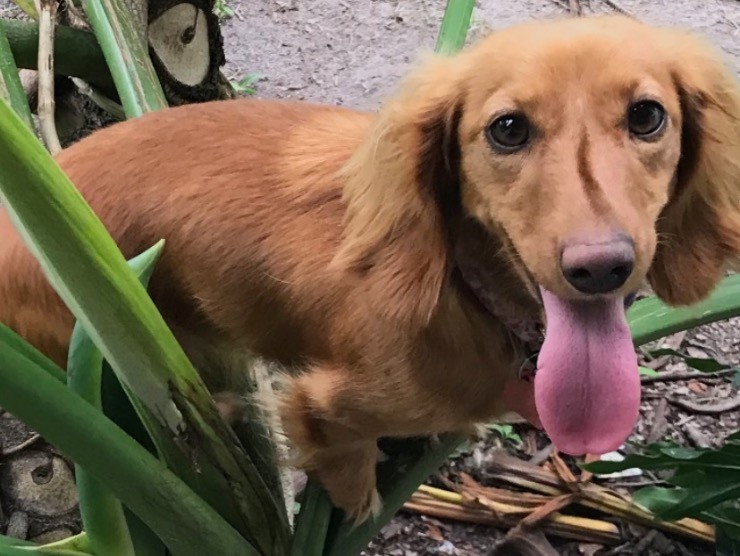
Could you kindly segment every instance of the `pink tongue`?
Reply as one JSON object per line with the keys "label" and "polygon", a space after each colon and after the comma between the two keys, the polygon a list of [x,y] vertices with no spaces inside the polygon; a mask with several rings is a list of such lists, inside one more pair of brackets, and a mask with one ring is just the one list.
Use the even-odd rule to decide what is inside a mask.
{"label": "pink tongue", "polygon": [[623,299],[576,302],[561,299],[541,288],[547,323],[547,333],[539,355],[535,380],[535,401],[538,413],[544,428],[558,450],[572,455],[601,454],[617,449],[630,434],[638,418],[640,399],[640,382],[636,356],[625,316]]}

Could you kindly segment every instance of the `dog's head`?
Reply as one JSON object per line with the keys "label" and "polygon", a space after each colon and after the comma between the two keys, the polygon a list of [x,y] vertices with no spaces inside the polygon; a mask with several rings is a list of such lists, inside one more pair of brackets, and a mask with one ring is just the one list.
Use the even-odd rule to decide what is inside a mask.
{"label": "dog's head", "polygon": [[[536,381],[538,408],[546,428],[563,450],[574,452],[611,450],[632,428],[639,404],[639,377],[624,314],[624,298],[648,279],[658,296],[674,306],[700,301],[720,282],[728,262],[740,251],[740,92],[733,77],[713,50],[686,32],[648,27],[628,18],[610,17],[534,23],[498,32],[456,57],[431,60],[406,81],[400,93],[382,109],[373,132],[349,164],[347,237],[336,259],[354,268],[378,274],[378,298],[385,298],[391,316],[427,320],[433,312],[451,266],[481,267],[506,261],[544,304],[548,329]],[[497,260],[455,260],[451,246],[465,242],[466,220],[496,237],[505,255]],[[609,417],[616,434],[588,424]]]}

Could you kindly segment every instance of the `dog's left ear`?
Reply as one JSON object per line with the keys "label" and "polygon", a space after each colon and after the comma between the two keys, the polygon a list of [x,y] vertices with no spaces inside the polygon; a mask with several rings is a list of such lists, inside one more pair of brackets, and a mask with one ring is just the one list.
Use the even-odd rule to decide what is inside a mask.
{"label": "dog's left ear", "polygon": [[670,305],[687,305],[700,301],[710,293],[723,277],[728,265],[740,252],[740,92],[737,81],[723,64],[718,54],[695,38],[672,31],[668,36],[668,48],[674,58],[673,77],[680,101],[682,116],[681,153],[672,198],[664,209],[658,224],[659,244],[648,278],[658,296]]}
{"label": "dog's left ear", "polygon": [[447,275],[450,252],[450,227],[458,208],[460,146],[458,140],[458,124],[462,111],[459,65],[450,58],[432,58],[404,81],[398,94],[381,109],[363,142],[343,170],[344,196],[347,206],[343,241],[332,263],[335,269],[357,275],[370,309],[393,321],[422,326],[429,322],[436,308]]}

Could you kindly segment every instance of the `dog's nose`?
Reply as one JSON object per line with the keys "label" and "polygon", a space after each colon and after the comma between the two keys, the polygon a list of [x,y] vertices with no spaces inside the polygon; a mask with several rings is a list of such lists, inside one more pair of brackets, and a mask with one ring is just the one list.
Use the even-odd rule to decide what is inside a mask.
{"label": "dog's nose", "polygon": [[590,294],[602,294],[616,290],[626,282],[634,268],[635,254],[633,241],[629,237],[620,236],[612,240],[601,243],[586,243],[568,244],[563,248],[561,256],[561,269],[565,278],[574,288],[583,293]]}

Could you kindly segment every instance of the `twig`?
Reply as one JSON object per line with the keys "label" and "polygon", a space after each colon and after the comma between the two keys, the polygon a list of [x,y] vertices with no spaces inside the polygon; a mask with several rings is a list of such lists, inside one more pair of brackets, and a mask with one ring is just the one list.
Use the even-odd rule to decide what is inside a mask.
{"label": "twig", "polygon": [[738,372],[737,369],[726,369],[720,371],[709,373],[710,372],[692,371],[680,371],[664,373],[660,373],[654,376],[642,376],[640,381],[644,384],[659,382],[679,381],[683,380],[700,379],[719,378],[732,375]]}
{"label": "twig", "polygon": [[668,401],[679,408],[699,414],[710,415],[714,415],[735,410],[740,409],[740,397],[731,399],[715,404],[702,404],[683,399],[673,396],[669,396]]}
{"label": "twig", "polygon": [[581,16],[582,14],[582,8],[580,2],[580,0],[569,0],[569,11],[576,16]]}
{"label": "twig", "polygon": [[40,125],[40,131],[46,145],[52,155],[62,150],[56,128],[54,116],[55,107],[54,92],[53,52],[55,25],[57,6],[56,0],[36,0],[36,6],[39,13],[39,35],[38,58],[39,83],[38,88],[38,113]]}
{"label": "twig", "polygon": [[5,457],[10,456],[19,452],[30,446],[39,440],[42,437],[38,434],[34,434],[26,440],[13,447],[0,451],[0,456]]}
{"label": "twig", "polygon": [[605,4],[606,4],[616,11],[626,16],[636,19],[634,15],[620,5],[614,0],[603,0]]}

